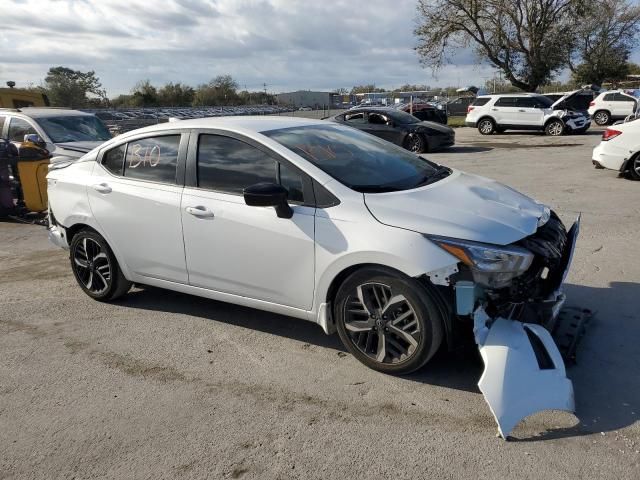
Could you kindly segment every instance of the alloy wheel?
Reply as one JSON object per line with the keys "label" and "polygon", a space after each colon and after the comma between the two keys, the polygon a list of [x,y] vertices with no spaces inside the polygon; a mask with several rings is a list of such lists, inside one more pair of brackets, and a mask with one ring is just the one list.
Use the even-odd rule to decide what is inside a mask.
{"label": "alloy wheel", "polygon": [[492,133],[493,129],[493,123],[489,120],[484,120],[480,122],[479,128],[482,134],[488,134]]}
{"label": "alloy wheel", "polygon": [[345,328],[354,345],[363,353],[378,363],[395,364],[408,360],[415,352],[421,340],[421,334],[418,320],[414,308],[405,296],[401,294],[394,294],[390,286],[380,283],[366,283],[358,286],[355,291],[348,297],[344,308]]}
{"label": "alloy wheel", "polygon": [[562,135],[564,128],[564,126],[559,122],[556,121],[551,123],[548,127],[548,131],[549,135],[553,136],[557,136]]}
{"label": "alloy wheel", "polygon": [[636,155],[632,163],[631,168],[633,171],[634,174],[635,172],[634,178],[639,179],[640,179],[640,155]]}
{"label": "alloy wheel", "polygon": [[594,118],[596,124],[601,125],[606,125],[609,121],[609,117],[607,113],[603,112],[597,112]]}
{"label": "alloy wheel", "polygon": [[410,151],[416,153],[421,153],[422,147],[422,142],[419,136],[417,135],[411,135],[408,140],[408,144],[407,146]]}
{"label": "alloy wheel", "polygon": [[74,268],[78,279],[89,292],[98,295],[103,293],[110,287],[112,275],[110,262],[107,254],[98,242],[91,238],[86,237],[79,242],[74,250],[73,255]]}

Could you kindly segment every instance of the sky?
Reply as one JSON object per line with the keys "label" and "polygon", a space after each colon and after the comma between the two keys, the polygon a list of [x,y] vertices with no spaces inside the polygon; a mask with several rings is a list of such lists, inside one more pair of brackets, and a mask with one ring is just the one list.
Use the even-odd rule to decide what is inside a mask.
{"label": "sky", "polygon": [[60,65],[83,71],[94,70],[110,96],[129,92],[137,81],[147,79],[157,86],[172,81],[196,86],[222,74],[231,74],[244,89],[263,90],[265,82],[269,93],[302,89],[325,90],[372,83],[379,87],[394,88],[406,83],[436,86],[454,86],[481,85],[495,74],[491,67],[477,64],[472,52],[463,50],[454,57],[455,64],[445,67],[434,76],[430,69],[423,68],[414,49],[416,42],[413,32],[417,19],[415,0],[82,0],[0,0],[0,86],[8,80],[16,81],[18,86],[40,85],[49,67]]}

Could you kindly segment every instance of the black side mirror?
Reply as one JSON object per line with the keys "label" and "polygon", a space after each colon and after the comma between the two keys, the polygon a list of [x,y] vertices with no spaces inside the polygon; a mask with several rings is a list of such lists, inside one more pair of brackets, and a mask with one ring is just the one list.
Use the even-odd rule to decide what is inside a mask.
{"label": "black side mirror", "polygon": [[394,120],[387,120],[385,124],[388,126],[392,127],[394,126],[393,121]]}
{"label": "black side mirror", "polygon": [[291,218],[293,215],[293,210],[287,202],[288,191],[280,185],[273,183],[265,182],[250,186],[244,189],[243,194],[245,203],[250,206],[267,207],[271,206],[275,208],[278,217],[283,218]]}
{"label": "black side mirror", "polygon": [[41,148],[43,148],[46,146],[46,142],[37,134],[25,134],[23,140],[24,143],[31,143]]}

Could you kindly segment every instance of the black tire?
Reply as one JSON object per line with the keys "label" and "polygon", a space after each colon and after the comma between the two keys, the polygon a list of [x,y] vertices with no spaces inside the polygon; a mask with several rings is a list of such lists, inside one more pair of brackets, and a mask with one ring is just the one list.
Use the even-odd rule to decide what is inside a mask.
{"label": "black tire", "polygon": [[336,295],[334,305],[334,317],[339,335],[346,348],[362,363],[375,370],[391,374],[408,374],[420,368],[431,359],[441,345],[443,334],[443,319],[436,302],[425,288],[415,280],[389,269],[382,267],[360,269],[348,277],[340,287]]}
{"label": "black tire", "polygon": [[131,284],[124,276],[112,251],[105,240],[96,231],[89,229],[83,229],[76,233],[72,239],[70,247],[70,259],[71,267],[77,282],[84,292],[92,298],[99,301],[110,301],[122,296],[130,290]]}
{"label": "black tire", "polygon": [[422,135],[417,133],[409,133],[405,139],[404,144],[404,148],[414,153],[424,153],[428,150],[426,141]]}
{"label": "black tire", "polygon": [[631,160],[630,158],[628,165],[628,169],[629,177],[634,180],[640,181],[640,153],[635,155]]}
{"label": "black tire", "polygon": [[549,121],[545,126],[545,130],[544,131],[546,135],[553,136],[560,136],[564,134],[565,126],[563,122],[558,119]]}
{"label": "black tire", "polygon": [[611,117],[609,112],[604,110],[599,110],[594,113],[593,118],[594,122],[598,125],[600,126],[604,126],[609,124],[611,120]]}
{"label": "black tire", "polygon": [[485,135],[490,135],[496,132],[497,128],[495,122],[490,118],[483,118],[478,121],[477,127],[480,134]]}

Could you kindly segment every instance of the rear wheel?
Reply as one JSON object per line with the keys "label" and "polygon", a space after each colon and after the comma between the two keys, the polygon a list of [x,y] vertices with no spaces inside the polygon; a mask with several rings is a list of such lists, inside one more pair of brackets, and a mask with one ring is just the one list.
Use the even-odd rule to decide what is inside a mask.
{"label": "rear wheel", "polygon": [[441,314],[430,294],[415,280],[383,268],[367,268],[358,271],[346,279],[337,293],[334,310],[338,332],[345,347],[360,361],[371,368],[386,373],[407,374],[423,366],[436,352],[442,341],[442,321]]}
{"label": "rear wheel", "polygon": [[594,114],[593,118],[596,124],[600,126],[604,126],[609,124],[610,120],[611,120],[609,112],[605,111],[598,111]]}
{"label": "rear wheel", "polygon": [[131,283],[125,278],[120,269],[116,259],[105,240],[96,232],[92,230],[86,229],[80,231],[73,237],[70,247],[70,260],[72,269],[77,282],[85,293],[96,300],[103,301],[113,300],[123,295],[130,289]]}
{"label": "rear wheel", "polygon": [[628,169],[630,177],[634,180],[640,181],[640,153],[638,153],[630,160],[629,165],[629,169]]}
{"label": "rear wheel", "polygon": [[563,134],[565,127],[564,123],[560,120],[551,120],[545,127],[545,134],[552,136],[559,136]]}
{"label": "rear wheel", "polygon": [[488,135],[492,134],[496,131],[496,127],[495,123],[492,119],[488,118],[482,118],[478,123],[477,127],[479,132],[483,135]]}
{"label": "rear wheel", "polygon": [[415,133],[410,133],[406,138],[404,143],[405,149],[415,153],[423,153],[427,151],[427,146],[426,142],[423,137],[419,134]]}

